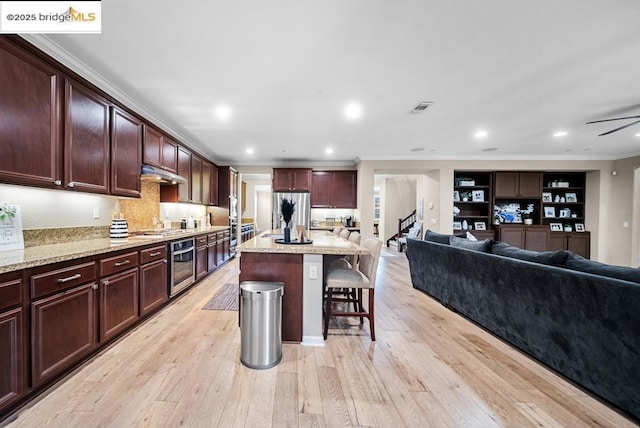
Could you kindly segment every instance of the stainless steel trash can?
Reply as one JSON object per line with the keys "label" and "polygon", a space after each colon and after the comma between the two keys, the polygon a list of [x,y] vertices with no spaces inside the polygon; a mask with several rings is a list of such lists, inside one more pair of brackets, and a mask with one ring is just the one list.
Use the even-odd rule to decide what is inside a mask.
{"label": "stainless steel trash can", "polygon": [[282,339],[281,335],[282,315],[282,297],[284,293],[284,283],[277,282],[245,281],[240,284],[241,295],[240,304],[241,350],[241,362],[246,366],[253,369],[268,369],[278,364],[282,356]]}

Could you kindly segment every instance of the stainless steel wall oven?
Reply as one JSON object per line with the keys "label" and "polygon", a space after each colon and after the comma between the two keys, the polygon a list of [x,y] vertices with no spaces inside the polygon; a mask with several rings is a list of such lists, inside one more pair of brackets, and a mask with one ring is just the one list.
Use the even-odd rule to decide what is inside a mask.
{"label": "stainless steel wall oven", "polygon": [[192,238],[169,243],[170,261],[170,271],[169,294],[171,298],[195,282],[195,240]]}

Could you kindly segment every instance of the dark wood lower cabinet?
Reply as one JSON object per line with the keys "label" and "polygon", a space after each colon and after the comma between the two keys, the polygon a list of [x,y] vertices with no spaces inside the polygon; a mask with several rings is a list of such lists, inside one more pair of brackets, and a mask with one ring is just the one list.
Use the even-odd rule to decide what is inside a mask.
{"label": "dark wood lower cabinet", "polygon": [[203,246],[196,249],[196,281],[199,280],[208,274],[208,246]]}
{"label": "dark wood lower cabinet", "polygon": [[273,254],[244,252],[240,258],[240,282],[247,281],[274,281],[283,282],[285,287],[282,303],[282,341],[302,342],[303,268],[303,254]]}
{"label": "dark wood lower cabinet", "polygon": [[140,268],[140,316],[144,316],[164,304],[168,299],[167,266],[167,261],[165,259],[143,265]]}
{"label": "dark wood lower cabinet", "polygon": [[590,232],[552,232],[550,235],[550,239],[549,250],[567,250],[586,258],[590,258]]}
{"label": "dark wood lower cabinet", "polygon": [[207,263],[208,271],[210,272],[214,271],[217,267],[217,240],[214,235],[213,240],[208,244],[207,251],[207,256],[208,260]]}
{"label": "dark wood lower cabinet", "polygon": [[139,317],[139,308],[138,299],[139,295],[138,278],[138,269],[137,267],[121,273],[101,279],[100,290],[100,341],[104,341],[114,336],[135,322]]}
{"label": "dark wood lower cabinet", "polygon": [[25,391],[25,386],[24,365],[26,356],[24,346],[24,328],[23,321],[24,313],[21,307],[12,310],[0,313],[0,409],[8,405],[22,396]]}
{"label": "dark wood lower cabinet", "polygon": [[97,325],[96,296],[97,283],[90,283],[31,303],[32,331],[32,386],[36,386],[74,364],[94,349],[97,343]]}
{"label": "dark wood lower cabinet", "polygon": [[581,256],[586,258],[590,257],[590,232],[551,232],[548,226],[537,225],[531,226],[517,225],[501,225],[498,230],[497,239],[510,245],[529,250],[538,251],[568,250]]}

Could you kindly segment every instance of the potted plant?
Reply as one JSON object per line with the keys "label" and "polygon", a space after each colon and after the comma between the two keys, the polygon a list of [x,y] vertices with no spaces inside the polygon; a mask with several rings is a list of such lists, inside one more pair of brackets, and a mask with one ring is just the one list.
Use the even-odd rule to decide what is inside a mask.
{"label": "potted plant", "polygon": [[524,220],[524,224],[531,225],[533,222],[532,216],[533,216],[534,209],[534,205],[535,204],[532,203],[528,204],[528,205],[526,209],[519,210]]}
{"label": "potted plant", "polygon": [[295,211],[295,202],[291,200],[287,199],[283,199],[281,202],[281,207],[280,207],[282,218],[285,223],[284,234],[284,242],[290,242],[290,224],[293,214]]}

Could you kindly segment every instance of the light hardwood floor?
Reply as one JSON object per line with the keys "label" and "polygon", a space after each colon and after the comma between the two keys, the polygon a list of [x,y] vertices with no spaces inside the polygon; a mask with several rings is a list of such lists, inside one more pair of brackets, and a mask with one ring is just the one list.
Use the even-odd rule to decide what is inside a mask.
{"label": "light hardwood floor", "polygon": [[377,342],[370,342],[367,324],[360,330],[356,320],[342,319],[333,325],[324,349],[284,344],[282,363],[269,370],[250,370],[239,362],[240,333],[237,323],[237,312],[201,310],[214,293],[225,283],[238,283],[237,259],[213,274],[178,300],[101,353],[19,413],[11,427],[123,427],[127,426],[248,427],[289,426],[337,427],[342,426],[376,427],[543,426],[548,427],[637,426],[610,408],[480,328],[411,287],[405,255],[382,250],[376,294]]}

